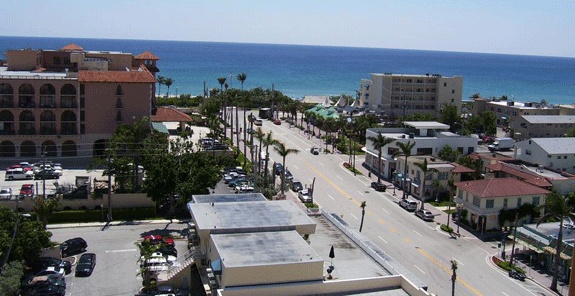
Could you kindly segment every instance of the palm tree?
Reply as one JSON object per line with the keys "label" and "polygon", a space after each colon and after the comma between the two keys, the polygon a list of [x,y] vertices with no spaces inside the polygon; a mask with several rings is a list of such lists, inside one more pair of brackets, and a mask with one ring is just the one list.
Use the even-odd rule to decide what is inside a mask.
{"label": "palm tree", "polygon": [[224,121],[224,126],[225,128],[226,112],[226,103],[224,99],[223,98],[223,87],[226,81],[226,78],[224,77],[220,77],[216,79],[219,83],[221,87],[220,89],[220,93],[222,101],[222,114]]}
{"label": "palm tree", "polygon": [[420,197],[421,203],[421,207],[422,211],[424,209],[425,197],[425,184],[427,173],[429,170],[427,160],[427,158],[424,158],[424,162],[422,163],[414,163],[416,166],[420,168],[423,172],[423,177],[422,181]]}
{"label": "palm tree", "polygon": [[279,142],[277,142],[274,147],[274,149],[282,158],[283,159],[282,164],[284,169],[282,170],[281,187],[281,193],[282,197],[284,195],[285,173],[286,169],[285,168],[285,161],[287,156],[291,154],[295,154],[299,153],[299,150],[295,149],[287,148],[286,147],[283,143]]}
{"label": "palm tree", "polygon": [[163,85],[165,81],[165,77],[160,75],[157,78],[157,82],[159,86],[158,90],[158,94],[161,94],[161,85]]}
{"label": "palm tree", "polygon": [[255,136],[259,143],[259,151],[258,155],[256,155],[258,171],[258,175],[260,173],[261,161],[261,155],[263,140],[265,136],[265,134],[261,128],[259,126],[253,134],[253,136]]}
{"label": "palm tree", "polygon": [[414,142],[409,141],[405,143],[401,142],[398,142],[397,145],[400,148],[401,152],[405,157],[404,171],[403,180],[403,194],[402,199],[406,199],[406,189],[407,185],[405,181],[407,177],[407,161],[409,156],[411,156],[411,151],[412,149],[416,144],[415,140]]}
{"label": "palm tree", "polygon": [[364,219],[366,203],[366,201],[362,201],[360,205],[360,207],[362,210],[362,214],[360,226],[359,231],[360,233],[362,230]]}
{"label": "palm tree", "polygon": [[268,170],[269,150],[269,146],[278,143],[278,140],[274,139],[272,135],[272,131],[271,131],[265,135],[262,140],[263,144],[264,145],[266,149],[266,153],[265,154],[266,156],[264,170],[264,183],[267,188],[267,180],[268,182],[267,176]]}
{"label": "palm tree", "polygon": [[452,274],[451,278],[452,286],[452,296],[455,296],[455,283],[457,279],[457,276],[456,271],[458,268],[456,260],[451,260],[451,264]]}
{"label": "palm tree", "polygon": [[241,82],[242,90],[243,92],[243,85],[245,81],[247,78],[247,74],[245,73],[241,73],[237,75],[237,79]]}
{"label": "palm tree", "polygon": [[377,137],[368,137],[368,138],[372,143],[374,147],[374,148],[378,150],[378,162],[377,179],[378,184],[380,181],[380,177],[381,173],[380,171],[381,167],[381,163],[382,151],[385,146],[395,141],[395,139],[391,138],[387,138],[380,133],[378,133]]}
{"label": "palm tree", "polygon": [[537,223],[538,227],[543,221],[552,220],[559,220],[559,231],[557,237],[557,243],[553,267],[553,277],[550,289],[557,292],[557,286],[558,268],[560,264],[563,238],[563,219],[568,218],[575,219],[575,214],[572,213],[573,209],[568,204],[566,197],[557,192],[552,192],[551,194],[547,195],[545,203],[540,207],[544,209],[545,214],[541,217]]}
{"label": "palm tree", "polygon": [[168,88],[167,93],[167,97],[169,97],[169,91],[170,87],[174,81],[172,80],[174,79],[167,77],[164,81],[164,83],[167,87]]}

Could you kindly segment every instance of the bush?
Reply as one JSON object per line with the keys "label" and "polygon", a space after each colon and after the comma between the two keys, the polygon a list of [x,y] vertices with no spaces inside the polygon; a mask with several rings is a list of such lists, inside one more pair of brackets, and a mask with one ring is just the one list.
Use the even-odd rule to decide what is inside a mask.
{"label": "bush", "polygon": [[308,208],[319,208],[319,206],[317,204],[313,203],[305,203],[305,206]]}
{"label": "bush", "polygon": [[[102,221],[102,214],[101,210],[73,210],[71,211],[56,211],[48,218],[48,222],[52,224],[57,223],[92,222],[98,222]],[[133,208],[113,209],[113,216],[114,220],[129,220],[153,218],[157,217],[155,207],[142,207],[140,208]],[[104,217],[106,217],[107,209],[104,209]]]}
{"label": "bush", "polygon": [[498,260],[497,265],[507,271],[514,269],[519,272],[523,274],[525,274],[525,271],[518,267],[510,264],[509,262],[503,261],[499,261]]}
{"label": "bush", "polygon": [[442,231],[446,232],[451,233],[453,232],[453,228],[449,227],[446,226],[448,225],[442,224],[440,227]]}

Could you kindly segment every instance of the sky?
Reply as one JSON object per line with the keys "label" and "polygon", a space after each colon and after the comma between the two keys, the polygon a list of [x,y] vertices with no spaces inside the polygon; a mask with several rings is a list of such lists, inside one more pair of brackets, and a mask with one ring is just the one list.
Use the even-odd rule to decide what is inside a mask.
{"label": "sky", "polygon": [[228,42],[341,46],[452,51],[575,57],[575,0],[525,0],[521,1],[503,0],[367,0],[363,1],[343,0],[212,0],[206,1],[186,0],[1,0],[2,14],[0,18],[0,36],[64,37]]}

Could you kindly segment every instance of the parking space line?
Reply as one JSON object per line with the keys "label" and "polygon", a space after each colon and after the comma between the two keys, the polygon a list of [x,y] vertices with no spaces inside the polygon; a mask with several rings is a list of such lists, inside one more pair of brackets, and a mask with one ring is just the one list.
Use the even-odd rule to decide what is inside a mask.
{"label": "parking space line", "polygon": [[358,219],[356,216],[350,213],[350,215],[356,219]]}
{"label": "parking space line", "polygon": [[[292,168],[293,166],[295,169],[299,169],[298,168],[296,165],[292,164]],[[135,170],[135,169],[134,168],[134,170]]]}
{"label": "parking space line", "polygon": [[357,192],[361,195],[364,196],[364,194],[360,191]]}
{"label": "parking space line", "polygon": [[106,250],[105,253],[114,253],[131,252],[135,252],[138,250],[136,249],[125,249],[121,250]]}
{"label": "parking space line", "polygon": [[382,209],[385,213],[390,214],[388,211],[383,208]]}
{"label": "parking space line", "polygon": [[319,164],[323,166],[325,165],[320,162],[316,162]]}
{"label": "parking space line", "polygon": [[424,274],[426,273],[416,265],[413,266],[415,267]]}
{"label": "parking space line", "polygon": [[387,244],[388,242],[385,240],[380,236],[379,235],[379,240],[380,238],[383,242]]}
{"label": "parking space line", "polygon": [[413,232],[420,236],[421,237],[423,236],[415,230],[413,230]]}
{"label": "parking space line", "polygon": [[343,178],[342,178],[338,175],[335,176],[341,180],[343,180]]}
{"label": "parking space line", "polygon": [[333,200],[335,199],[330,195],[328,194],[327,196]]}

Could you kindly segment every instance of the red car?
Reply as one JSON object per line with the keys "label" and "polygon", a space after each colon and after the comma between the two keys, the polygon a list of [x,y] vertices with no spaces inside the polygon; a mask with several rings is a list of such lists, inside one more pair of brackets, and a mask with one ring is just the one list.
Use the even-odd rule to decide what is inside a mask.
{"label": "red car", "polygon": [[23,196],[32,196],[34,193],[34,185],[32,184],[23,184],[20,190],[20,195]]}
{"label": "red car", "polygon": [[281,120],[279,119],[275,119],[274,122],[275,125],[281,125]]}
{"label": "red car", "polygon": [[11,166],[6,168],[6,171],[14,169],[22,168],[25,171],[29,171],[34,170],[31,167],[25,166],[24,167],[20,165],[13,165]]}
{"label": "red car", "polygon": [[175,246],[175,243],[173,239],[171,238],[163,238],[163,243],[167,246],[173,246],[171,247]]}
{"label": "red car", "polygon": [[162,241],[162,236],[156,235],[149,235],[145,237],[144,242],[147,242],[152,245],[156,245],[161,243]]}

